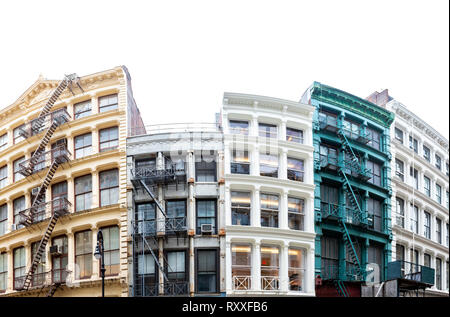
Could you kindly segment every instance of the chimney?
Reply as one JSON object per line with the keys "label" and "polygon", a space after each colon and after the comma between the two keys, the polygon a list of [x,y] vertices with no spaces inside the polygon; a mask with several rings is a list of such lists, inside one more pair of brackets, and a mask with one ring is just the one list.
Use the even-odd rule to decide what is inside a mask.
{"label": "chimney", "polygon": [[389,96],[388,89],[385,89],[380,93],[376,91],[365,99],[377,105],[385,108],[386,104],[391,100],[392,100],[392,97]]}

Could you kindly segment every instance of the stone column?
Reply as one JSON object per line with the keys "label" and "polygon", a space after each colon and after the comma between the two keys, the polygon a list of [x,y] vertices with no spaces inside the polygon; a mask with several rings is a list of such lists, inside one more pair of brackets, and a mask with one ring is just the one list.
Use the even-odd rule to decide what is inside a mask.
{"label": "stone column", "polygon": [[92,179],[92,193],[91,210],[100,206],[100,191],[99,176],[99,172],[97,171],[93,171],[91,175]]}
{"label": "stone column", "polygon": [[92,278],[94,279],[98,279],[101,277],[100,270],[100,263],[101,261],[96,259],[93,255],[96,249],[97,241],[97,235],[99,228],[94,227],[91,230],[92,237],[91,235],[92,242],[92,249],[93,247],[92,256]]}
{"label": "stone column", "polygon": [[260,250],[261,246],[259,241],[258,241],[254,243],[252,250],[252,290],[256,291],[260,291],[261,289],[261,257]]}
{"label": "stone column", "polygon": [[251,215],[250,219],[251,219],[250,225],[254,227],[261,227],[261,222],[260,201],[260,190],[258,186],[254,191],[252,200],[251,205]]}
{"label": "stone column", "polygon": [[67,233],[68,243],[68,259],[67,270],[70,271],[69,276],[71,277],[70,280],[73,281],[77,279],[78,277],[76,276],[77,272],[75,261],[75,241],[74,234],[73,232],[69,232]]}
{"label": "stone column", "polygon": [[288,252],[289,248],[287,244],[285,244],[281,246],[280,251],[280,263],[279,261],[280,267],[279,277],[280,279],[280,291],[284,292],[288,292],[289,288],[289,280],[288,271],[289,259]]}
{"label": "stone column", "polygon": [[227,294],[233,291],[233,287],[232,268],[232,250],[231,241],[226,241],[226,245],[225,254],[226,254],[225,259],[225,264],[226,262],[225,269],[225,278],[226,282],[225,284],[226,288],[226,292]]}
{"label": "stone column", "polygon": [[280,199],[279,218],[279,228],[284,229],[289,229],[288,224],[288,191],[283,189],[283,193],[281,195]]}
{"label": "stone column", "polygon": [[305,283],[304,290],[309,293],[314,293],[315,289],[315,278],[314,274],[315,270],[315,249],[313,248],[309,248],[306,252],[306,258]]}
{"label": "stone column", "polygon": [[288,166],[287,159],[287,150],[284,148],[283,147],[281,155],[279,155],[279,178],[283,179],[287,179],[287,170]]}

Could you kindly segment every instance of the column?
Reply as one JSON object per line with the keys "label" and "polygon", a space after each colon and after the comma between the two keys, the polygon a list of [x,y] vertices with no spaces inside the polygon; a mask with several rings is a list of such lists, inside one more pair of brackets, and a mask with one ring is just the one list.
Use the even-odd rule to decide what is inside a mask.
{"label": "column", "polygon": [[[281,123],[281,130],[279,134],[280,134],[280,139],[284,141],[286,140],[286,120],[284,119]],[[284,108],[287,106],[282,107]]]}
{"label": "column", "polygon": [[77,271],[75,263],[75,243],[74,234],[73,232],[69,232],[67,233],[68,243],[68,263],[66,269],[71,272],[68,274],[68,278],[70,276],[69,280],[73,281],[77,279],[76,275]]}
{"label": "column", "polygon": [[260,202],[260,190],[258,186],[254,191],[253,194],[251,205],[251,218],[250,216],[251,221],[250,225],[256,227],[261,227],[261,223]]}
{"label": "column", "polygon": [[248,155],[252,157],[251,161],[250,159],[251,164],[250,169],[250,174],[254,176],[258,176],[260,175],[260,171],[259,152],[259,147],[256,145],[250,154]]}
{"label": "column", "polygon": [[225,257],[225,264],[226,262],[225,269],[225,276],[226,284],[225,282],[226,292],[227,294],[233,291],[233,287],[232,268],[232,250],[231,241],[226,241],[226,247],[225,252],[226,256]]}
{"label": "column", "polygon": [[100,141],[99,136],[99,130],[96,128],[91,130],[92,146],[92,153],[99,153],[100,151],[99,145]]}
{"label": "column", "polygon": [[289,229],[288,224],[288,191],[283,189],[283,193],[281,195],[280,200],[279,219],[279,228],[284,229]]}
{"label": "column", "polygon": [[288,284],[289,286],[288,267],[289,263],[288,250],[289,248],[287,244],[285,244],[281,246],[280,259],[280,271],[279,275],[280,279],[280,291],[284,292],[288,292],[289,290]]}
{"label": "column", "polygon": [[310,293],[314,293],[315,289],[315,278],[314,274],[315,270],[314,264],[315,260],[315,250],[314,248],[310,248],[305,252],[307,253],[306,258],[305,282],[304,291]]}
{"label": "column", "polygon": [[7,225],[6,232],[10,232],[11,230],[12,225],[14,222],[14,218],[13,201],[9,199],[6,201],[7,207],[7,212],[8,220]]}
{"label": "column", "polygon": [[96,95],[91,95],[91,104],[92,114],[96,114],[99,113],[99,109],[98,98]]}
{"label": "column", "polygon": [[[254,136],[258,136],[259,134],[258,120],[257,116],[253,116],[251,120],[251,124],[250,131],[249,135]],[[256,104],[258,103],[256,102],[255,102]]]}
{"label": "column", "polygon": [[[97,279],[101,277],[100,268],[100,260],[98,260],[92,255],[92,277],[93,279]],[[95,227],[94,226],[91,230],[91,234],[93,253],[95,249],[96,251],[97,239],[97,234],[99,229]]]}
{"label": "column", "polygon": [[287,167],[288,169],[287,160],[287,149],[283,148],[282,151],[281,155],[279,155],[279,177],[282,179],[287,179]]}
{"label": "column", "polygon": [[[224,226],[228,226],[232,225],[232,220],[231,201],[231,195],[229,186],[225,186],[225,192],[224,211],[223,209],[224,217],[225,221]],[[223,217],[222,215],[221,218]]]}
{"label": "column", "polygon": [[99,176],[99,172],[97,171],[93,171],[91,175],[92,179],[92,193],[91,210],[100,206],[100,191]]}
{"label": "column", "polygon": [[195,267],[194,238],[195,237],[191,236],[189,238],[189,282],[190,296],[193,296],[195,292]]}
{"label": "column", "polygon": [[[231,172],[231,166],[230,168],[231,160],[231,153],[230,148],[228,142],[225,142],[224,147],[224,154],[223,161],[224,169],[223,167],[224,174],[230,174]],[[220,175],[219,178],[220,180]]]}
{"label": "column", "polygon": [[7,253],[7,258],[8,264],[7,269],[8,267],[7,282],[7,290],[13,290],[14,286],[14,282],[13,278],[14,274],[13,275],[14,270],[13,251],[12,249],[8,249],[6,253]]}
{"label": "column", "polygon": [[253,255],[252,260],[252,290],[260,291],[261,289],[261,264],[260,245],[260,241],[258,241],[253,245],[252,252],[253,250],[252,255]]}

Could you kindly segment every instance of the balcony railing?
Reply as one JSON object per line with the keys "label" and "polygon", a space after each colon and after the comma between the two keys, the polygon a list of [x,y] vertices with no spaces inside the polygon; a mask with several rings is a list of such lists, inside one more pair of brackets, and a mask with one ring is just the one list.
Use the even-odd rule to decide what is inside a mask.
{"label": "balcony railing", "polygon": [[233,285],[233,290],[251,290],[252,286],[252,277],[250,276],[233,276],[233,282],[232,287]]}
{"label": "balcony railing", "polygon": [[19,173],[26,177],[38,172],[44,169],[49,168],[54,160],[55,160],[60,164],[64,163],[69,161],[71,154],[63,144],[49,151],[42,153],[34,163],[32,169],[29,168],[30,163],[31,159],[26,160],[18,164],[20,169]]}
{"label": "balcony railing", "polygon": [[54,213],[58,213],[59,216],[61,216],[71,212],[71,208],[72,204],[64,197],[59,197],[49,202],[44,202],[37,205],[31,208],[26,209],[20,212],[19,213],[19,219],[18,224],[23,225],[27,224],[27,219],[31,219],[31,223],[36,223],[50,218]]}
{"label": "balcony railing", "polygon": [[405,261],[396,261],[388,263],[387,269],[387,280],[398,279],[404,279],[414,281],[418,283],[426,284],[429,288],[430,287],[435,284],[435,270],[429,267]]}
{"label": "balcony railing", "polygon": [[145,236],[168,235],[176,234],[186,232],[187,228],[186,217],[176,217],[178,218],[173,218],[146,220],[140,220],[136,221],[135,226],[135,233],[140,234]]}
{"label": "balcony railing", "polygon": [[280,278],[277,276],[262,276],[261,279],[261,289],[264,291],[268,291],[279,290],[280,288]]}
{"label": "balcony railing", "polygon": [[189,282],[187,281],[169,281],[164,283],[164,295],[169,296],[178,296],[185,295],[189,294]]}
{"label": "balcony railing", "polygon": [[336,132],[338,129],[338,122],[337,117],[329,116],[319,116],[318,123],[319,121],[319,126],[321,130],[327,130],[332,132]]}
{"label": "balcony railing", "polygon": [[321,202],[321,206],[320,211],[322,215],[322,219],[330,218],[331,219],[344,219],[345,222],[349,224],[364,226],[367,226],[369,221],[366,212],[361,213],[359,209],[351,208],[342,204],[336,204]]}
{"label": "balcony railing", "polygon": [[231,166],[230,164],[232,174],[250,174],[250,163],[239,163],[231,162]]}
{"label": "balcony railing", "polygon": [[22,137],[27,138],[38,134],[49,128],[54,122],[57,123],[58,126],[68,122],[71,118],[71,117],[65,108],[63,108],[49,113],[41,118],[37,118],[25,124],[23,128],[21,128],[19,132]]}
{"label": "balcony railing", "polygon": [[186,178],[186,172],[184,163],[182,167],[178,164],[172,164],[167,166],[163,169],[156,169],[156,167],[138,167],[131,170],[132,180],[145,180],[150,181],[154,183],[165,183],[182,179]]}
{"label": "balcony railing", "polygon": [[365,278],[358,273],[358,269],[356,264],[346,262],[345,270],[343,266],[342,271],[339,269],[338,260],[333,260],[334,264],[325,264],[321,269],[321,276],[323,280],[331,280],[354,281],[361,281]]}
{"label": "balcony railing", "polygon": [[151,125],[147,125],[144,127],[129,128],[129,134],[133,136],[146,135],[152,135],[170,133],[185,133],[196,132],[200,133],[209,132],[221,132],[221,127],[216,123],[174,123]]}
{"label": "balcony railing", "polygon": [[[49,271],[45,272],[34,273],[31,278],[31,284],[30,288],[37,288],[46,287],[57,284],[66,284],[67,278],[71,272],[65,269],[54,269]],[[24,283],[26,276],[23,276],[14,278],[14,289],[19,291],[23,289]]]}

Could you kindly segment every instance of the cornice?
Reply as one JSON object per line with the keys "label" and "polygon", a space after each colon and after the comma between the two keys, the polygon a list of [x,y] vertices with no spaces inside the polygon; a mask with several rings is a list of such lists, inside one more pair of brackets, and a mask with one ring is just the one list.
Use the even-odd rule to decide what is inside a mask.
{"label": "cornice", "polygon": [[311,91],[311,98],[315,98],[316,100],[336,105],[344,109],[351,111],[377,123],[388,129],[394,120],[394,114],[391,112],[368,101],[338,89],[322,84],[318,82],[314,82]]}
{"label": "cornice", "polygon": [[415,128],[421,131],[429,137],[444,149],[447,153],[449,149],[449,144],[448,140],[444,137],[432,127],[416,115],[406,108],[403,104],[396,100],[391,100],[388,104],[398,117],[399,117],[410,123],[412,122]]}

